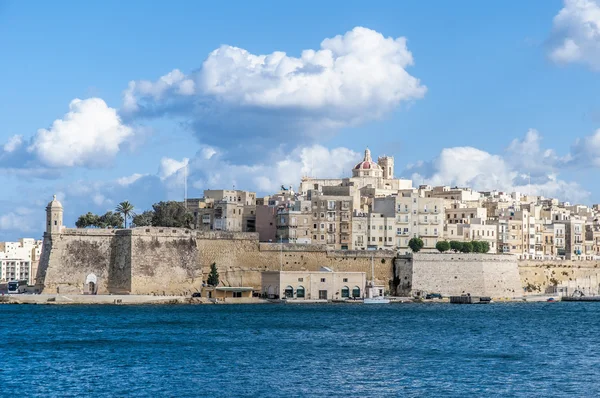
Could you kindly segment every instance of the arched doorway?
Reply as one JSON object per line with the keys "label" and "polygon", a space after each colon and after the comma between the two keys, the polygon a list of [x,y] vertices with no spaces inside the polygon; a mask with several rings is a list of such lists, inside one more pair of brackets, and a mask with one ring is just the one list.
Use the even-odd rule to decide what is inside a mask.
{"label": "arched doorway", "polygon": [[294,290],[292,286],[288,286],[285,288],[284,295],[285,293],[285,298],[293,298],[294,294]]}
{"label": "arched doorway", "polygon": [[352,291],[352,297],[358,298],[359,297],[360,297],[361,290],[360,289],[358,286],[355,286]]}
{"label": "arched doorway", "polygon": [[297,298],[305,298],[305,290],[303,286],[299,286],[296,291],[296,294]]}
{"label": "arched doorway", "polygon": [[350,294],[350,291],[348,286],[344,286],[341,291],[341,297],[344,298],[349,298]]}
{"label": "arched doorway", "polygon": [[92,273],[87,275],[86,279],[85,286],[87,293],[93,295],[97,293],[97,278],[95,274]]}

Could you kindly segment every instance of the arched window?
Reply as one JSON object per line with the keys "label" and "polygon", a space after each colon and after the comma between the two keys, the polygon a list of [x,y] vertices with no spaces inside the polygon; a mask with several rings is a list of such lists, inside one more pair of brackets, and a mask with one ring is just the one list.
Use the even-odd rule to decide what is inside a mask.
{"label": "arched window", "polygon": [[360,288],[357,286],[355,286],[352,291],[352,297],[360,297]]}
{"label": "arched window", "polygon": [[297,298],[304,298],[305,296],[305,290],[303,286],[299,286],[296,291],[296,294]]}
{"label": "arched window", "polygon": [[350,290],[349,290],[348,286],[344,286],[341,291],[341,297],[344,298],[349,298],[350,294]]}
{"label": "arched window", "polygon": [[285,297],[288,298],[293,298],[294,290],[292,286],[287,286],[285,290]]}

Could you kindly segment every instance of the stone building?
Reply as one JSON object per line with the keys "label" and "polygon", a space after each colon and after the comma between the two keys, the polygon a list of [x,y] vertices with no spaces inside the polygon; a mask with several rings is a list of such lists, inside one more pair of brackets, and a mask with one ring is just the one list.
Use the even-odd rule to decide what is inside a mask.
{"label": "stone building", "polygon": [[218,230],[236,232],[256,232],[256,194],[252,192],[237,190],[204,190],[204,198],[191,198],[186,200],[186,207],[194,215],[194,224],[196,229],[205,231]]}
{"label": "stone building", "polygon": [[311,191],[312,233],[312,243],[328,245],[326,246],[331,249],[338,249],[348,250],[351,244],[351,219],[353,204],[352,196],[344,196],[319,195],[319,192]]}
{"label": "stone building", "polygon": [[268,271],[262,272],[261,284],[263,295],[268,298],[284,298],[290,300],[339,300],[355,298],[362,299],[364,296],[364,291],[366,287],[366,272],[334,272],[327,268],[322,268],[321,271]]}

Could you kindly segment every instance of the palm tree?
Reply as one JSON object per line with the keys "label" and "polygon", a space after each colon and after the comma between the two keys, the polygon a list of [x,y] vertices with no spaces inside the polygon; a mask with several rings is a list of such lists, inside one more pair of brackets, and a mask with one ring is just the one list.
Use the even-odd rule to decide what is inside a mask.
{"label": "palm tree", "polygon": [[123,215],[124,220],[125,224],[125,228],[127,228],[127,219],[129,218],[133,218],[135,215],[134,211],[134,206],[129,202],[127,201],[123,201],[125,202],[121,202],[115,209],[115,213],[116,212]]}

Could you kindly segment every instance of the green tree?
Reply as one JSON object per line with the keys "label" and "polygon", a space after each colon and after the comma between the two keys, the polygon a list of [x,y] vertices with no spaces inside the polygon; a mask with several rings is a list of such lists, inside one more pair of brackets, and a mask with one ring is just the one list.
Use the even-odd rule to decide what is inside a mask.
{"label": "green tree", "polygon": [[122,215],[122,216],[124,220],[124,227],[127,228],[127,222],[128,218],[133,218],[135,215],[134,211],[134,207],[130,202],[126,201],[119,203],[119,205],[115,208],[115,212],[118,214]]}
{"label": "green tree", "polygon": [[472,241],[471,244],[472,244],[473,252],[476,253],[481,253],[482,247],[481,242],[477,241]]}
{"label": "green tree", "polygon": [[136,227],[151,226],[152,226],[152,222],[154,215],[154,211],[150,210],[149,210],[141,213],[142,214],[137,214],[133,216],[132,221],[132,225]]}
{"label": "green tree", "polygon": [[79,217],[75,224],[77,228],[97,227],[98,221],[98,216],[90,212],[88,212],[88,213]]}
{"label": "green tree", "polygon": [[486,241],[481,241],[482,249],[481,253],[488,253],[490,250],[490,243]]}
{"label": "green tree", "polygon": [[216,263],[212,263],[210,268],[210,272],[208,276],[207,283],[210,286],[218,286],[219,282],[219,274],[217,270]]}
{"label": "green tree", "polygon": [[462,249],[463,243],[458,241],[451,241],[450,244],[450,249],[454,251],[454,252],[458,252],[462,251]]}
{"label": "green tree", "polygon": [[422,248],[423,248],[424,244],[421,238],[416,237],[411,239],[410,240],[408,244],[412,251],[415,253],[419,252]]}
{"label": "green tree", "polygon": [[464,253],[469,253],[473,252],[473,246],[472,242],[464,242],[462,243],[461,252]]}
{"label": "green tree", "polygon": [[115,213],[108,211],[104,215],[100,216],[97,225],[100,228],[119,228],[123,226],[124,220],[121,214]]}
{"label": "green tree", "polygon": [[164,202],[162,201],[153,205],[154,214],[152,220],[152,225],[158,227],[180,227],[191,228],[193,220],[192,215],[187,210],[183,204],[175,201],[170,201]]}
{"label": "green tree", "polygon": [[436,249],[442,253],[447,251],[450,250],[450,243],[447,241],[438,241],[436,245]]}

